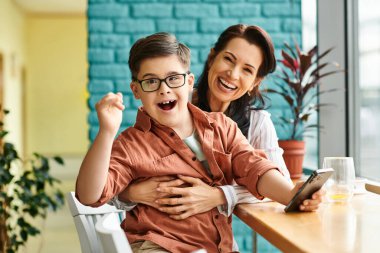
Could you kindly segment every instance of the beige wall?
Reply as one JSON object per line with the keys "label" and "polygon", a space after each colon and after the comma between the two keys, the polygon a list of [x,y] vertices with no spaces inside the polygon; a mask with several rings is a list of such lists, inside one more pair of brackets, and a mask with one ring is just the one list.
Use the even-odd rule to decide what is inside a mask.
{"label": "beige wall", "polygon": [[6,0],[0,0],[0,52],[3,56],[4,64],[3,83],[4,97],[3,95],[4,108],[10,110],[10,114],[5,117],[5,128],[10,132],[7,137],[7,141],[14,143],[17,149],[21,151],[23,148],[23,131],[22,126],[23,124],[22,99],[23,86],[22,81],[22,68],[26,65],[25,42],[25,17],[23,13],[12,1]]}
{"label": "beige wall", "polygon": [[[73,191],[77,172],[84,154],[88,147],[87,124],[86,86],[87,80],[87,34],[85,13],[81,16],[40,16],[34,16],[26,13],[14,4],[14,0],[0,0],[0,52],[4,58],[4,106],[12,112],[5,118],[6,128],[10,133],[6,140],[14,143],[19,151],[25,150],[27,154],[34,152],[40,152],[47,155],[56,154],[63,156],[66,166],[63,168],[52,164],[52,174],[62,181],[61,188],[63,192]],[[57,213],[49,213],[48,218],[41,227],[43,235],[29,239],[27,248],[20,251],[29,253],[40,252],[80,252],[79,242],[73,221],[66,206]],[[22,69],[25,69],[26,82],[22,82]]]}
{"label": "beige wall", "polygon": [[86,91],[87,75],[87,40],[86,19],[84,14],[83,16],[28,16],[26,39],[27,37],[27,52],[28,56],[26,113],[27,117],[26,140],[26,149],[28,153],[36,151],[45,154],[58,154],[66,156],[83,155],[88,147],[87,132],[88,128],[87,123]]}
{"label": "beige wall", "polygon": [[[28,154],[36,151],[47,155],[58,154],[65,156],[83,156],[88,147],[87,126],[86,86],[87,80],[87,43],[86,16],[34,16],[28,15],[10,0],[0,0],[0,51],[4,59],[4,99],[4,107],[10,110],[10,114],[5,117],[5,128],[11,132],[6,139],[14,144],[20,152],[24,151]],[[23,82],[23,69],[26,76],[26,82]]]}
{"label": "beige wall", "polygon": [[[83,16],[35,15],[28,16],[26,33],[28,62],[26,91],[27,97],[25,102],[26,112],[26,147],[28,153],[35,151],[45,154],[59,154],[65,159],[65,167],[53,166],[51,173],[61,181],[60,189],[65,193],[74,190],[75,180],[81,161],[88,147],[86,93],[87,75],[87,37],[86,18],[84,13]],[[47,253],[80,252],[80,245],[75,227],[67,206],[54,213],[50,212],[43,226],[43,236],[30,239],[25,252],[32,253]]]}

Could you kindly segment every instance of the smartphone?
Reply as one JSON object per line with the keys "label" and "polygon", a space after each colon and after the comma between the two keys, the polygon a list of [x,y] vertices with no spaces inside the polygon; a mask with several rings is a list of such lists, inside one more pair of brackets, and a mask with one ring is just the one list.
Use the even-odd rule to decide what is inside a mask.
{"label": "smartphone", "polygon": [[312,194],[322,188],[322,187],[329,177],[333,174],[334,170],[331,168],[326,168],[322,169],[314,170],[307,180],[301,187],[289,203],[285,208],[285,212],[290,212],[299,211],[299,205],[306,199],[307,199],[311,198]]}

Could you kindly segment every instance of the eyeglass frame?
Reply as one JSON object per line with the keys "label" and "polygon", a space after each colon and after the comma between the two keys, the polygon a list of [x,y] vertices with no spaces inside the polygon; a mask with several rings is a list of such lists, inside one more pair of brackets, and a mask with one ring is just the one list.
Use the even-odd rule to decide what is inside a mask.
{"label": "eyeglass frame", "polygon": [[[180,74],[176,74],[170,75],[168,76],[163,79],[157,78],[149,78],[141,80],[138,79],[133,77],[132,80],[135,82],[139,83],[141,88],[144,92],[153,92],[159,90],[161,86],[162,82],[163,82],[170,88],[179,88],[185,85],[186,81],[186,75],[192,74],[190,73],[192,72],[188,71],[185,73]],[[159,80],[159,84],[157,89],[149,91],[145,91],[143,87],[142,82],[149,80],[153,80],[151,79],[155,79]],[[184,77],[184,81],[182,85],[174,87],[171,87],[166,81],[166,79],[178,75],[180,75]]]}

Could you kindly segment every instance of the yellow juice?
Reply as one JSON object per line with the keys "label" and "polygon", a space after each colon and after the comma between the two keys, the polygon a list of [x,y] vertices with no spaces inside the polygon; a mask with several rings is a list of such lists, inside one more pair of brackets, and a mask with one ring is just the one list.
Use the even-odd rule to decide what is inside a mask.
{"label": "yellow juice", "polygon": [[346,187],[338,186],[334,186],[336,187],[331,187],[331,188],[327,190],[327,194],[326,195],[329,202],[348,202],[351,198],[353,194],[353,192],[350,188]]}
{"label": "yellow juice", "polygon": [[337,194],[332,194],[327,196],[332,200],[336,200],[337,201],[341,200],[345,200],[349,198],[350,196],[349,194],[345,193],[335,193]]}

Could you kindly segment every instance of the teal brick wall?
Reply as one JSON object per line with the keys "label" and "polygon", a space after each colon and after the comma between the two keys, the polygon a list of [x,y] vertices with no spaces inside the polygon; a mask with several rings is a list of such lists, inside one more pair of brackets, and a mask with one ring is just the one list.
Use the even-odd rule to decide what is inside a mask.
{"label": "teal brick wall", "polygon": [[[94,106],[99,99],[109,92],[123,92],[125,108],[121,130],[134,123],[137,109],[141,102],[134,100],[129,87],[131,78],[127,62],[130,47],[139,37],[156,32],[163,31],[174,33],[179,39],[190,47],[192,52],[192,61],[191,70],[198,77],[210,49],[220,33],[228,26],[238,23],[255,24],[261,26],[269,32],[274,42],[278,57],[284,41],[291,42],[294,37],[300,44],[301,36],[301,0],[88,0],[88,30],[89,34],[88,45],[89,77],[88,89],[90,94],[88,105],[90,112],[88,116],[88,122],[90,126],[89,139],[93,142],[98,130],[98,123]],[[234,217],[233,227],[235,236],[242,252],[252,252],[252,242],[251,229]],[[283,108],[283,101],[277,97],[272,96],[269,111],[275,116],[287,113]],[[260,237],[259,242],[260,252],[273,252],[277,251]],[[272,79],[268,78],[264,82],[265,87],[269,87]],[[281,132],[277,133],[281,136]]]}

